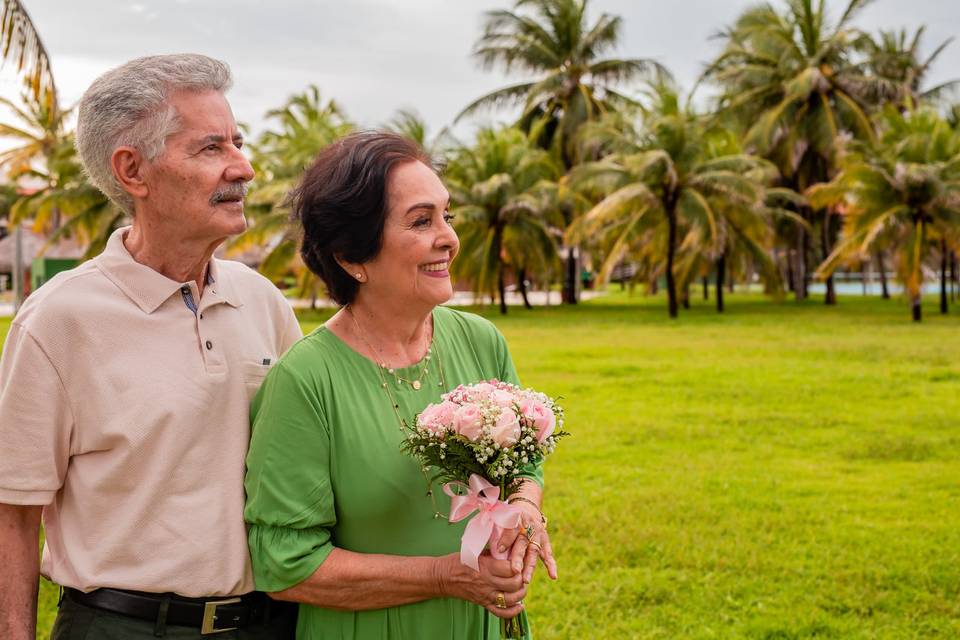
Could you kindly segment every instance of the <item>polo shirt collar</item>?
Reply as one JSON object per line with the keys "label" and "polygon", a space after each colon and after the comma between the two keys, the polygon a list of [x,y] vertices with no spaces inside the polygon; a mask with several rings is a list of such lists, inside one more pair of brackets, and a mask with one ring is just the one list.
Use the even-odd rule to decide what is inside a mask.
{"label": "polo shirt collar", "polygon": [[[152,313],[174,294],[180,295],[181,288],[186,284],[171,279],[147,266],[135,261],[124,245],[124,238],[130,230],[130,225],[118,229],[112,233],[103,252],[94,260],[100,270],[135,303],[146,313]],[[230,280],[219,266],[216,258],[211,258],[207,271],[207,287],[204,292],[204,299],[208,294],[234,307],[238,307],[242,304]]]}

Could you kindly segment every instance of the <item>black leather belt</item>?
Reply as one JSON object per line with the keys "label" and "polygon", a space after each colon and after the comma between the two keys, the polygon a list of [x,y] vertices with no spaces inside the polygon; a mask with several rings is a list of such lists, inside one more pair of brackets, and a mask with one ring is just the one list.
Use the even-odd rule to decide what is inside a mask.
{"label": "black leather belt", "polygon": [[[202,634],[213,634],[232,630],[259,623],[267,619],[270,603],[269,597],[259,591],[234,597],[204,598],[191,598],[170,594],[161,594],[102,588],[87,593],[71,588],[64,588],[64,595],[74,602],[87,606],[150,621],[158,621],[163,617],[166,624],[199,628]],[[166,615],[162,616],[163,607],[166,607]]]}

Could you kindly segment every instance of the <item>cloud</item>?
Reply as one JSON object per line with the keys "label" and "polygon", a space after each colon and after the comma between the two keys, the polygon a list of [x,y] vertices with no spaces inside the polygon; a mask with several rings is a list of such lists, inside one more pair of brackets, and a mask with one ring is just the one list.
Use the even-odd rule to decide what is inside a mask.
{"label": "cloud", "polygon": [[[471,57],[471,49],[480,32],[483,11],[511,6],[509,0],[340,0],[278,0],[270,3],[251,0],[159,0],[130,3],[106,0],[65,3],[60,0],[30,0],[30,12],[51,54],[58,85],[65,102],[76,101],[95,76],[129,59],[144,55],[185,51],[201,52],[229,61],[237,80],[230,97],[238,119],[250,123],[256,133],[264,127],[263,114],[312,83],[319,86],[324,96],[336,99],[353,118],[368,126],[386,122],[399,107],[414,107],[436,131],[451,122],[460,109],[480,95],[524,78],[482,71]],[[672,69],[683,86],[690,88],[719,45],[708,37],[730,22],[754,0],[675,0],[655,3],[632,0],[595,0],[590,4],[594,17],[605,11],[623,17],[622,44],[613,55],[655,58]],[[901,0],[880,0],[865,10],[859,23],[868,28],[928,25],[927,50],[960,30],[960,3],[937,0],[911,0],[908,12]],[[930,80],[942,81],[960,69],[960,44],[945,51]]]}

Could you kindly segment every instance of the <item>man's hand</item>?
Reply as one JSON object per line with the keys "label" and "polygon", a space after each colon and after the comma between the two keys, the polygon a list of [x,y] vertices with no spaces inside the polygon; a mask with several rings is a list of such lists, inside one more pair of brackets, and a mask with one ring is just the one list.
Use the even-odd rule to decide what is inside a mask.
{"label": "man's hand", "polygon": [[34,640],[36,633],[37,599],[39,576],[39,561],[38,542],[42,507],[0,504],[0,564],[5,578],[0,583],[0,638],[7,640]]}

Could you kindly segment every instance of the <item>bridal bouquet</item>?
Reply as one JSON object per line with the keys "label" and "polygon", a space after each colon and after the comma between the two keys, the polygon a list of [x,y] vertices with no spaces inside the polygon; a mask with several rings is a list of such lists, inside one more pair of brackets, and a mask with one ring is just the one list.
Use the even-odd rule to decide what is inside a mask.
{"label": "bridal bouquet", "polygon": [[469,522],[462,538],[461,562],[477,570],[479,556],[487,545],[494,558],[505,559],[508,553],[499,553],[496,543],[503,531],[520,525],[520,510],[504,501],[523,481],[522,474],[553,452],[559,439],[567,435],[563,428],[563,410],[553,399],[542,393],[493,379],[466,386],[462,385],[443,395],[440,403],[428,405],[417,417],[402,445],[403,450],[415,457],[426,470],[436,473],[432,479],[444,482],[444,491],[451,496],[450,522],[457,522],[478,511],[477,515]]}

